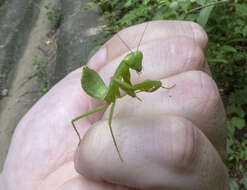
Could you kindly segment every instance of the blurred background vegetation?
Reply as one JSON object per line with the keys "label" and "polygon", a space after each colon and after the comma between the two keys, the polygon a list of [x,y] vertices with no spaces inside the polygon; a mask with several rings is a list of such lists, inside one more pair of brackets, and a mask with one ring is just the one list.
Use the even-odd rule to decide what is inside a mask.
{"label": "blurred background vegetation", "polygon": [[[114,34],[124,28],[132,25],[152,20],[187,20],[197,22],[204,28],[208,35],[209,39],[207,57],[213,76],[218,86],[225,105],[228,121],[227,158],[226,163],[229,169],[230,181],[231,190],[240,190],[247,189],[247,131],[246,127],[247,111],[247,0],[179,0],[175,1],[169,0],[128,0],[124,1],[118,0],[92,0],[84,9],[100,8],[104,17],[105,23],[103,30],[105,37],[101,44],[102,44]],[[100,46],[97,46],[89,55],[93,55]]]}

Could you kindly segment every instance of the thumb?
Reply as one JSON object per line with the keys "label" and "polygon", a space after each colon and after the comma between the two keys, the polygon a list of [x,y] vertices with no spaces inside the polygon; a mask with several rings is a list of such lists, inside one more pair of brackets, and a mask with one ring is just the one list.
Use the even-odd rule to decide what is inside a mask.
{"label": "thumb", "polygon": [[78,148],[75,159],[75,168],[81,174],[93,180],[101,182],[106,181],[110,183],[118,184],[132,188],[143,189],[163,189],[204,190],[212,189],[223,190],[227,189],[227,171],[218,153],[203,133],[189,121],[180,117],[161,115],[163,116],[150,117],[146,116],[141,118],[131,117],[113,120],[114,131],[124,162],[121,162],[118,157],[112,141],[108,127],[107,120],[99,122],[90,129],[81,142]]}

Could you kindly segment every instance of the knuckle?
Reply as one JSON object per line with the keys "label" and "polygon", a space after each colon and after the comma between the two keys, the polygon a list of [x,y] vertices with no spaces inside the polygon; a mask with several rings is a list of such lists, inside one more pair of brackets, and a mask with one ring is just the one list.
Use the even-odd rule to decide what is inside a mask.
{"label": "knuckle", "polygon": [[[205,121],[202,123],[198,123],[202,126],[205,126],[212,125],[212,121],[218,121],[213,119],[215,118],[215,114],[219,116],[224,109],[222,107],[222,101],[215,82],[209,75],[204,72],[200,71],[190,71],[186,73],[185,74],[188,80],[184,84],[189,84],[194,87],[187,89],[186,94],[184,98],[190,98],[190,101],[188,103],[182,104],[188,106],[189,109],[193,110],[194,116],[195,117],[201,117],[200,121]],[[195,124],[197,124],[198,126],[198,124],[195,120]]]}
{"label": "knuckle", "polygon": [[206,33],[202,27],[198,24],[194,22],[189,22],[190,25],[192,30],[194,39],[199,42],[200,46],[204,49],[206,48],[208,41],[208,37]]}
{"label": "knuckle", "polygon": [[185,170],[189,169],[193,166],[197,156],[198,142],[198,137],[197,139],[198,134],[195,127],[192,125],[186,125],[182,122],[180,122],[183,123],[178,125],[172,129],[174,134],[173,135],[171,154],[172,165],[174,169]]}
{"label": "knuckle", "polygon": [[197,89],[201,91],[200,93],[202,96],[205,103],[206,103],[208,104],[206,105],[210,107],[204,107],[206,109],[210,108],[211,107],[209,106],[213,106],[217,105],[220,100],[220,96],[218,92],[218,89],[215,82],[209,75],[204,72],[200,71],[193,71],[195,72],[194,75],[196,81],[198,81],[197,88]]}
{"label": "knuckle", "polygon": [[[191,69],[189,68],[196,69],[200,69],[204,68],[205,62],[205,58],[204,54],[202,50],[198,45],[198,44],[193,41],[190,40],[190,43],[191,45],[183,48],[187,48],[184,50],[186,53],[185,62],[183,67],[180,67],[184,69],[184,68]],[[189,43],[187,43],[188,45],[189,45]]]}
{"label": "knuckle", "polygon": [[[161,42],[161,46],[160,47],[162,51],[161,57],[162,55],[163,57],[159,59],[169,60],[173,60],[173,63],[177,63],[176,64],[181,73],[182,72],[190,70],[200,70],[204,68],[205,66],[205,58],[204,53],[199,45],[192,39],[188,37],[182,36],[178,36],[178,37],[165,40]],[[180,45],[183,44],[183,46]]]}

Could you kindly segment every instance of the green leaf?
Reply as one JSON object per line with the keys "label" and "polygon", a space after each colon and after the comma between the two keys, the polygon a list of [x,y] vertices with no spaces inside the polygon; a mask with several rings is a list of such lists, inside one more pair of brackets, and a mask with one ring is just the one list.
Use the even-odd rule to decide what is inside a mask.
{"label": "green leaf", "polygon": [[234,137],[235,129],[231,124],[230,121],[227,121],[227,127],[228,125],[227,129],[227,133],[228,137]]}
{"label": "green leaf", "polygon": [[229,181],[230,186],[230,190],[239,190],[239,188],[238,184],[235,179],[230,179],[230,183]]}
{"label": "green leaf", "polygon": [[86,3],[86,5],[84,6],[84,10],[87,10],[97,8],[97,4],[94,2],[90,2]]}
{"label": "green leaf", "polygon": [[196,2],[200,5],[204,6],[207,2],[207,0],[197,0]]}
{"label": "green leaf", "polygon": [[247,37],[247,26],[245,26],[242,31],[243,36],[246,37]]}
{"label": "green leaf", "polygon": [[228,63],[228,61],[222,58],[208,58],[208,62],[211,63]]}
{"label": "green leaf", "polygon": [[247,39],[243,38],[235,38],[226,42],[228,44],[239,42],[242,42],[247,43]]}
{"label": "green leaf", "polygon": [[132,0],[127,0],[125,4],[124,5],[125,8],[127,8],[131,6],[132,4]]}
{"label": "green leaf", "polygon": [[240,183],[244,185],[245,189],[247,189],[247,174],[246,171],[243,175],[242,180],[241,178]]}
{"label": "green leaf", "polygon": [[149,0],[144,0],[142,1],[144,5],[146,5],[151,1]]}
{"label": "green leaf", "polygon": [[233,117],[231,120],[231,124],[237,128],[241,130],[242,129],[245,127],[245,120],[241,118],[237,117]]}
{"label": "green leaf", "polygon": [[227,141],[226,146],[227,154],[230,155],[228,154],[233,153],[233,151],[231,147],[234,143],[234,141],[230,138],[228,138]]}
{"label": "green leaf", "polygon": [[235,5],[236,7],[236,11],[239,15],[240,16],[247,17],[247,4],[243,4],[245,3],[241,4],[237,4]]}
{"label": "green leaf", "polygon": [[[247,87],[245,87],[242,89],[237,90],[230,94],[229,98],[228,99],[230,104],[241,105],[246,105],[247,103]],[[243,69],[242,67],[241,69]]]}
{"label": "green leaf", "polygon": [[104,100],[105,97],[108,91],[108,89],[105,84],[104,82],[97,72],[92,69],[88,68],[89,67],[84,67],[83,69],[81,81],[82,88],[84,89],[87,94],[95,98],[100,100]]}
{"label": "green leaf", "polygon": [[208,21],[210,15],[214,7],[214,5],[206,7],[201,10],[198,18],[197,21],[201,26],[205,27]]}
{"label": "green leaf", "polygon": [[233,105],[229,105],[231,106],[227,106],[226,111],[228,115],[232,114],[236,114],[240,117],[243,118],[245,115],[245,113],[243,109],[239,106]]}
{"label": "green leaf", "polygon": [[228,45],[224,45],[221,47],[223,51],[227,52],[231,52],[235,53],[238,51],[233,47]]}
{"label": "green leaf", "polygon": [[169,0],[157,0],[157,2],[159,7],[165,6],[169,6],[170,4]]}
{"label": "green leaf", "polygon": [[169,6],[169,8],[174,9],[172,10],[176,10],[180,7],[178,7],[178,2],[174,1],[176,2],[172,2]]}

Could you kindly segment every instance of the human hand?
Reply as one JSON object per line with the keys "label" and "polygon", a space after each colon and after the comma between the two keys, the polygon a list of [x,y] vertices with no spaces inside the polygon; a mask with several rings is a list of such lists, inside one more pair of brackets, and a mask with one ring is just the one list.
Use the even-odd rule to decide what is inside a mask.
{"label": "human hand", "polygon": [[[25,115],[16,128],[0,180],[0,189],[12,190],[47,189],[57,189],[61,190],[74,189],[157,189],[222,190],[227,189],[227,172],[223,162],[225,150],[225,118],[224,109],[216,85],[209,75],[204,54],[207,43],[207,36],[198,25],[190,22],[156,21],[149,24],[139,49],[144,53],[143,62],[144,72],[139,76],[132,72],[132,78],[135,83],[146,79],[162,80],[165,86],[177,85],[169,90],[160,89],[153,93],[138,93],[143,102],[127,97],[117,101],[112,127],[125,162],[120,162],[112,141],[107,124],[108,110],[81,120],[76,123],[78,129],[83,137],[75,157],[75,171],[73,161],[73,156],[78,144],[78,139],[71,125],[71,119],[88,111],[102,103],[89,98],[83,91],[80,84],[81,69],[74,71],[61,81],[34,105],[32,109]],[[116,36],[103,46],[99,52],[90,60],[89,67],[98,71],[107,83],[128,50]],[[131,48],[136,47],[146,24],[134,26],[121,31],[120,35]]]}

